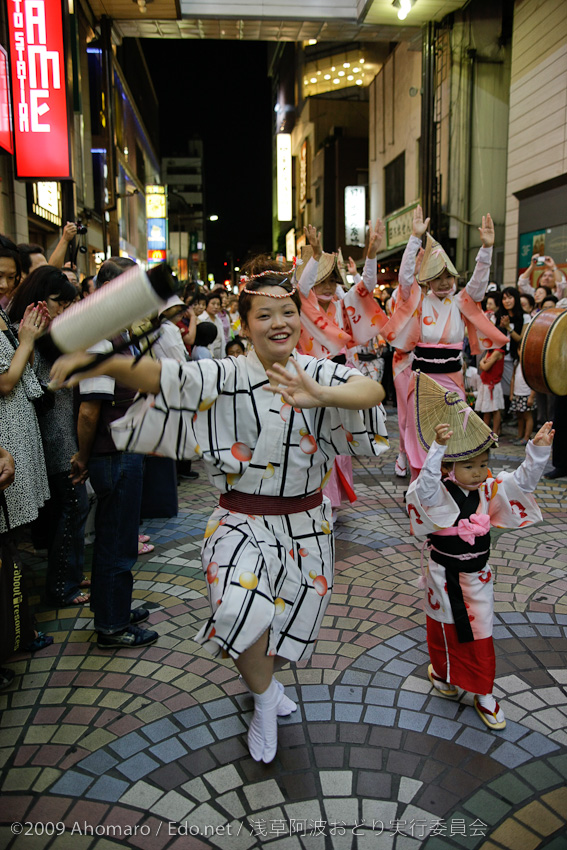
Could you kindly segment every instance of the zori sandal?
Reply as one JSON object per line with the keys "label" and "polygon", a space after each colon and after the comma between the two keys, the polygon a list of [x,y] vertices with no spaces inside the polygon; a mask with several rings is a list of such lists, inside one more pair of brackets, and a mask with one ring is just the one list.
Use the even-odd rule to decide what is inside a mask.
{"label": "zori sandal", "polygon": [[154,545],[146,543],[138,543],[138,555],[142,555],[151,553],[155,549]]}
{"label": "zori sandal", "polygon": [[430,663],[428,667],[428,677],[436,692],[446,698],[453,699],[459,696],[459,690],[455,686],[448,683],[443,680],[439,679],[434,675],[433,667]]}
{"label": "zori sandal", "polygon": [[482,706],[478,699],[477,694],[474,697],[474,707],[478,715],[484,724],[491,730],[503,730],[506,726],[506,722],[503,711],[500,708],[499,704],[495,700],[495,709],[492,711]]}

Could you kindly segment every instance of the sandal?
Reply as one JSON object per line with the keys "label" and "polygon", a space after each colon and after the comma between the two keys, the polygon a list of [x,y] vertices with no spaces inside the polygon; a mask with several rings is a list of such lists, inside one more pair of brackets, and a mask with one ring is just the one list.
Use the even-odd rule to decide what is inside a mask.
{"label": "sandal", "polygon": [[89,603],[91,598],[90,594],[86,593],[83,593],[79,590],[74,593],[66,600],[59,599],[48,595],[47,600],[48,604],[59,607],[68,607],[76,605],[83,605]]}
{"label": "sandal", "polygon": [[26,645],[21,647],[22,650],[27,652],[34,653],[51,645],[54,641],[53,637],[38,630],[33,641]]}
{"label": "sandal", "polygon": [[91,581],[88,577],[84,576],[79,584],[79,588],[83,589],[84,588],[90,588],[91,586]]}
{"label": "sandal", "polygon": [[138,547],[138,555],[141,555],[151,553],[155,548],[155,546],[151,544],[139,542]]}
{"label": "sandal", "polygon": [[139,543],[148,543],[151,539],[149,535],[144,534],[140,534],[139,533],[138,538]]}
{"label": "sandal", "polygon": [[15,677],[15,673],[12,669],[0,667],[0,690],[5,688],[9,686],[12,682]]}
{"label": "sandal", "polygon": [[[484,724],[489,728],[493,730],[503,730],[506,726],[506,721],[498,703],[495,700],[495,707],[494,711],[491,711],[480,704],[477,695],[474,696],[474,707],[478,715]],[[497,717],[500,716],[500,721]]]}
{"label": "sandal", "polygon": [[[433,666],[430,664],[427,671],[428,677],[436,692],[443,697],[451,699],[458,697],[459,692],[457,688],[453,685],[435,677],[433,674]],[[444,684],[444,688],[438,686]]]}

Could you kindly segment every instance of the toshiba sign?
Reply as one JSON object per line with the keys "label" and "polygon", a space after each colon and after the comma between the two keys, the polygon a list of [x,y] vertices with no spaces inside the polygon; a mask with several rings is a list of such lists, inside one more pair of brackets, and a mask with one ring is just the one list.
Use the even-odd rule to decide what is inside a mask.
{"label": "toshiba sign", "polygon": [[58,180],[71,177],[70,157],[61,0],[8,0],[8,10],[12,79],[14,135],[16,150],[16,169],[18,178],[32,178],[40,180]]}

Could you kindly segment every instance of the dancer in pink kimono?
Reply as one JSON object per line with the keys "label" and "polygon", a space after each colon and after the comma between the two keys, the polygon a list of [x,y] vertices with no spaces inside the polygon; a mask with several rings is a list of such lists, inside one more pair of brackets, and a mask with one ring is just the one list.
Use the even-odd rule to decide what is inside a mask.
{"label": "dancer in pink kimono", "polygon": [[[409,487],[407,498],[412,534],[428,538],[430,555],[425,583],[428,648],[431,662],[427,673],[431,683],[443,697],[458,698],[460,688],[474,694],[474,706],[481,720],[492,730],[503,729],[506,724],[504,714],[493,695],[495,656],[492,636],[493,622],[493,578],[489,560],[491,526],[502,528],[523,528],[541,520],[541,513],[532,494],[549,459],[554,432],[550,421],[545,424],[526,448],[526,458],[517,470],[493,475],[488,468],[488,446],[495,436],[455,393],[441,393],[440,419],[453,417],[455,432],[447,422],[438,424],[423,467],[417,479]],[[479,440],[478,426],[473,440],[467,440],[466,433],[461,441],[456,431],[462,431],[461,422],[470,433],[473,417],[487,430]]]}
{"label": "dancer in pink kimono", "polygon": [[[432,375],[438,383],[450,390],[456,390],[461,397],[465,398],[462,370],[462,351],[466,329],[474,355],[505,344],[509,341],[483,314],[481,305],[488,283],[494,237],[494,228],[490,215],[483,216],[479,231],[482,243],[477,256],[475,269],[471,278],[464,289],[456,293],[457,271],[444,249],[428,233],[426,248],[418,274],[415,276],[416,257],[429,224],[429,218],[424,221],[421,207],[417,206],[414,212],[412,235],[409,240],[400,265],[398,295],[396,309],[381,333],[384,338],[399,351],[406,354],[413,351],[412,372],[419,370]],[[423,465],[426,453],[416,437],[414,411],[414,374],[408,381],[407,417],[404,440],[413,481]],[[429,283],[430,291],[423,297],[419,284]],[[406,373],[408,365],[400,364]]]}
{"label": "dancer in pink kimono", "polygon": [[[377,266],[376,255],[384,236],[385,230],[383,223],[379,219],[375,228],[370,227],[367,256],[361,280],[345,293],[343,289],[344,280],[338,255],[323,252],[319,233],[311,224],[303,230],[310,247],[306,252],[311,255],[306,262],[296,267],[296,277],[301,298],[301,335],[298,347],[299,351],[319,358],[324,357],[355,369],[355,354],[357,346],[366,344],[378,334],[387,321],[387,317],[372,295],[376,286]],[[336,457],[323,493],[330,499],[335,520],[337,509],[343,500],[355,501],[351,457],[342,455]]]}

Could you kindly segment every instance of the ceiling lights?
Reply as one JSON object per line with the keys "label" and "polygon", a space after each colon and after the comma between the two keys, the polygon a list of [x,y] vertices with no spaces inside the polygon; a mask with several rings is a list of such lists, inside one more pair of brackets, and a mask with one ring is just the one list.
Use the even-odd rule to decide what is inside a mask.
{"label": "ceiling lights", "polygon": [[303,93],[305,97],[312,96],[355,86],[368,86],[382,67],[382,60],[372,55],[362,56],[359,48],[340,53],[336,53],[329,56],[306,62],[303,68]]}

